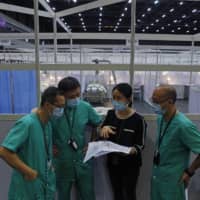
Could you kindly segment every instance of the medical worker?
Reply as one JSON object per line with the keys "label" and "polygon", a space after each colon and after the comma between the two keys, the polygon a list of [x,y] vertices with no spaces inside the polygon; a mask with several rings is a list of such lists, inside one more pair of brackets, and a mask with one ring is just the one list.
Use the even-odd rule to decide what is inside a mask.
{"label": "medical worker", "polygon": [[52,128],[49,119],[53,117],[60,117],[63,113],[63,108],[65,104],[65,100],[64,96],[60,95],[58,89],[54,87],[49,87],[43,92],[41,100],[41,106],[33,113],[27,115],[18,120],[15,124],[11,129],[1,145],[0,150],[0,157],[6,161],[13,169],[12,179],[11,180],[8,198],[10,200],[54,200],[55,184],[55,176],[53,167],[52,162]]}
{"label": "medical worker", "polygon": [[70,200],[70,197],[72,185],[76,185],[77,190],[79,196],[81,200],[94,200],[95,198],[92,166],[90,162],[83,163],[85,143],[85,133],[86,125],[89,124],[96,126],[100,124],[101,118],[92,107],[90,104],[80,99],[81,89],[80,84],[76,78],[70,77],[66,77],[59,82],[58,86],[59,90],[63,92],[66,100],[66,103],[63,117],[59,118],[60,119],[54,121],[53,130],[53,142],[57,151],[55,155],[54,163],[55,163],[58,197],[59,200]]}
{"label": "medical worker", "polygon": [[200,154],[200,133],[195,125],[182,113],[178,111],[175,104],[176,100],[176,91],[173,87],[169,86],[160,86],[154,90],[152,97],[152,101],[154,110],[158,115],[157,125],[158,123],[157,139],[154,156],[154,162],[151,183],[151,200],[185,200],[185,188],[189,178],[193,175],[198,163],[200,162],[200,156],[198,156],[190,168],[189,163],[190,153],[192,152],[196,154]]}

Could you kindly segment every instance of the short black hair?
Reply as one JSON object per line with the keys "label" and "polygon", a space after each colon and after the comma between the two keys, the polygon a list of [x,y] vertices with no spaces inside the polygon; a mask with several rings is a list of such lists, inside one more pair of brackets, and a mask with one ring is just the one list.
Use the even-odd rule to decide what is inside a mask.
{"label": "short black hair", "polygon": [[66,77],[62,79],[58,84],[58,89],[63,92],[68,92],[76,89],[81,87],[79,82],[76,78],[72,77]]}
{"label": "short black hair", "polygon": [[[131,85],[130,85],[127,83],[120,83],[116,85],[112,90],[112,92],[117,89],[119,92],[123,94],[123,96],[127,98],[128,99],[132,97],[132,93],[133,91]],[[129,107],[133,106],[132,105],[132,99],[130,103],[129,102]]]}
{"label": "short black hair", "polygon": [[62,95],[58,89],[57,87],[51,86],[47,88],[43,91],[41,98],[41,102],[40,105],[43,106],[45,106],[43,105],[47,102],[53,104],[54,104],[56,100],[56,96],[58,95]]}

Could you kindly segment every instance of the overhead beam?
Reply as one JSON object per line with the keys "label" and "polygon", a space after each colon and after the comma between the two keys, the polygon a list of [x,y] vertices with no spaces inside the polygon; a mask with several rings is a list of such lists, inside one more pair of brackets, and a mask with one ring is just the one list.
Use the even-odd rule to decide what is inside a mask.
{"label": "overhead beam", "polygon": [[[4,3],[0,3],[0,10],[10,11],[13,12],[25,14],[32,15],[34,15],[34,9],[24,7],[11,4]],[[39,14],[39,16],[44,17],[50,18],[52,17],[48,12],[44,11],[41,11],[40,9]]]}
{"label": "overhead beam", "polygon": [[[89,39],[97,40],[129,40],[130,38],[130,34],[122,33],[71,33],[71,35],[64,33],[57,33],[57,39],[70,39],[72,36],[72,40],[73,39],[91,40]],[[192,41],[194,36],[190,35],[180,35],[160,34],[136,34],[135,39],[138,40],[148,40],[159,41],[157,40],[164,41]],[[34,39],[34,34],[32,33],[0,33],[0,39],[23,39],[25,38],[30,39]],[[39,33],[39,38],[42,39],[54,39],[54,33]],[[199,39],[194,41],[200,41],[200,37]]]}
{"label": "overhead beam", "polygon": [[122,2],[127,1],[125,0],[99,0],[89,3],[87,3],[83,5],[78,6],[73,8],[67,9],[59,12],[58,11],[56,15],[59,17],[62,17],[74,14],[81,12],[87,11],[93,9],[100,7],[106,6]]}
{"label": "overhead beam", "polygon": [[19,30],[21,31],[19,32],[25,32],[23,31],[28,32],[33,32],[33,30],[20,22],[19,22],[12,18],[7,16],[7,15],[4,14],[0,12],[0,17],[1,17],[9,24],[13,25],[14,26]]}
{"label": "overhead beam", "polygon": [[[118,71],[128,71],[129,67],[129,64],[40,64],[40,70],[65,71],[63,70],[81,71],[96,70],[109,71],[113,70]],[[142,72],[149,71],[170,71],[181,72],[179,71],[186,72],[200,72],[200,66],[198,65],[182,65],[170,64],[172,65],[164,64],[159,64],[161,65],[153,64],[135,64],[135,71],[144,71]],[[0,64],[0,71],[5,70],[31,70],[35,68],[35,64]]]}
{"label": "overhead beam", "polygon": [[65,31],[69,33],[71,32],[64,23],[60,20],[59,16],[56,15],[58,14],[56,14],[45,0],[39,0],[40,4],[46,9],[53,18],[56,17],[56,20]]}

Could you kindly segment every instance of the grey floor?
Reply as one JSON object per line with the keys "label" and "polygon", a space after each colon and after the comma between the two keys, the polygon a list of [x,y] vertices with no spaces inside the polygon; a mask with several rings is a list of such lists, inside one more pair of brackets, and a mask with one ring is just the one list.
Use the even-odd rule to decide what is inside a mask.
{"label": "grey floor", "polygon": [[[156,124],[155,126],[155,121],[147,121],[148,125],[148,132],[146,140],[146,146],[143,153],[143,164],[140,175],[139,180],[137,191],[138,195],[138,200],[150,200],[149,196],[150,186],[150,181],[152,165],[152,160],[154,148],[155,134]],[[94,161],[95,188],[96,196],[96,200],[112,200],[112,193],[105,165],[105,157],[100,157]],[[6,165],[1,159],[0,161],[0,200],[7,200],[7,194],[10,180],[11,168]],[[192,179],[189,188],[189,200],[200,200],[200,173],[199,169]],[[0,121],[0,143],[14,122],[12,121]],[[198,121],[194,121],[200,129],[200,120]],[[72,194],[72,200],[76,199],[74,194]]]}

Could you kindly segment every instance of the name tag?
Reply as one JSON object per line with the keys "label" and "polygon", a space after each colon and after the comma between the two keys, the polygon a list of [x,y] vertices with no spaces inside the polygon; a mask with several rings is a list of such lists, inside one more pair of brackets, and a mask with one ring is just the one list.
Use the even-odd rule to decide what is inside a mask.
{"label": "name tag", "polygon": [[123,131],[130,132],[131,133],[135,133],[135,131],[131,129],[123,129]]}

